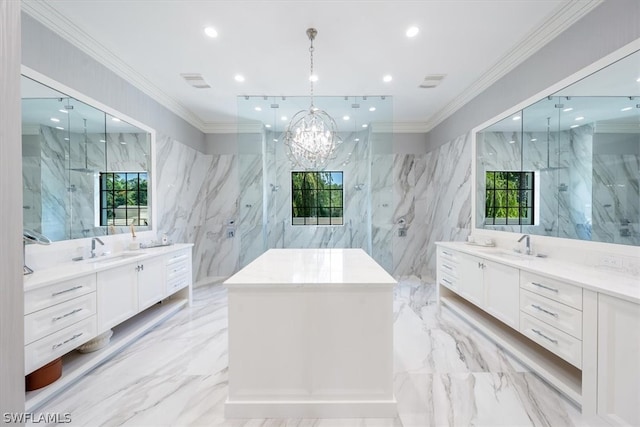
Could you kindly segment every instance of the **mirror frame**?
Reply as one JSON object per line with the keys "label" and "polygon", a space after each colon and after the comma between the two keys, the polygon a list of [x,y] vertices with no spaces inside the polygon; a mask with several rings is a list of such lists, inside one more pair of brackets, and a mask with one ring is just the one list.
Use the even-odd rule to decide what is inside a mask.
{"label": "mirror frame", "polygon": [[[501,241],[504,237],[518,236],[524,233],[477,228],[476,220],[477,198],[477,133],[490,126],[507,118],[546,97],[551,96],[570,85],[579,81],[636,52],[640,52],[640,38],[639,38],[609,54],[538,93],[531,96],[505,111],[487,120],[471,129],[471,174],[472,178],[471,205],[471,234],[487,235]],[[594,248],[601,248],[605,250],[613,246],[618,247],[620,253],[637,256],[639,246],[584,240],[569,239],[560,237],[535,235],[536,240],[552,243],[560,238],[573,246],[578,246],[587,244]]]}
{"label": "mirror frame", "polygon": [[[157,168],[156,145],[156,130],[145,124],[119,111],[49,77],[24,65],[21,65],[21,74],[33,80],[100,110],[108,115],[118,117],[132,125],[133,125],[150,134],[150,171],[148,172],[151,183],[149,190],[148,200],[151,205],[150,213],[151,219],[151,224],[145,232],[151,232],[156,233],[159,229],[156,223],[159,221],[157,210],[157,185],[156,174]],[[68,239],[56,241],[61,242],[85,239],[80,237],[75,239]],[[116,236],[125,233],[117,233]]]}

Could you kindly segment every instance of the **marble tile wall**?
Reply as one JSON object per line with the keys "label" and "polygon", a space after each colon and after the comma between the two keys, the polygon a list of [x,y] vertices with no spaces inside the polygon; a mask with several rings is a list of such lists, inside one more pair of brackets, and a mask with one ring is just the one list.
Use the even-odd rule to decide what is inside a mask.
{"label": "marble tile wall", "polygon": [[[424,244],[415,253],[422,269],[420,272],[422,277],[436,278],[436,252],[435,241],[456,241],[465,240],[471,230],[471,192],[474,183],[471,174],[471,133],[467,133],[441,146],[437,149],[426,154],[424,171],[419,188],[419,193],[417,206],[425,210],[419,214],[424,226]],[[411,252],[406,255],[410,256]]]}
{"label": "marble tile wall", "polygon": [[[171,240],[194,243],[194,269],[197,282],[230,275],[262,253],[266,247],[359,247],[365,249],[388,271],[397,277],[416,276],[435,277],[435,240],[462,240],[468,235],[470,227],[471,151],[469,134],[456,139],[427,154],[395,154],[390,151],[372,154],[369,139],[354,134],[345,138],[344,149],[326,170],[343,170],[345,186],[345,226],[304,227],[291,225],[290,164],[282,147],[273,143],[272,135],[265,134],[264,154],[252,153],[205,155],[165,136],[157,137],[158,201],[159,232],[166,232]],[[400,217],[405,219],[408,234],[402,238],[398,233]],[[229,219],[235,219],[235,238],[228,238]],[[359,191],[355,184],[365,184]]]}

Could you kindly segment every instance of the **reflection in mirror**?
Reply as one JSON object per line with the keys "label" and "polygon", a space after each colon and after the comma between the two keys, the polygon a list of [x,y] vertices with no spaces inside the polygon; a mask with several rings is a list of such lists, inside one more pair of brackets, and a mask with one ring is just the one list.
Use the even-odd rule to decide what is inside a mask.
{"label": "reflection in mirror", "polygon": [[[476,227],[496,230],[629,245],[640,245],[640,77],[640,51],[560,91],[561,96],[550,96],[484,129],[477,134],[476,180],[477,184]],[[533,224],[489,221],[491,205],[486,200],[492,190],[487,188],[487,173],[510,171],[533,172],[534,182],[533,198],[534,210]],[[526,189],[520,189],[513,205],[521,208],[529,196]]]}
{"label": "reflection in mirror", "polygon": [[[132,224],[148,229],[150,225],[147,182],[150,169],[150,137],[149,133],[107,114],[102,111],[23,76],[22,80],[23,162],[23,201],[24,227],[38,231],[55,241],[104,235],[128,231],[127,226]],[[136,182],[111,189],[112,205],[105,203],[108,198],[101,190],[101,173],[136,173]],[[118,216],[118,206],[125,211],[121,221]]]}

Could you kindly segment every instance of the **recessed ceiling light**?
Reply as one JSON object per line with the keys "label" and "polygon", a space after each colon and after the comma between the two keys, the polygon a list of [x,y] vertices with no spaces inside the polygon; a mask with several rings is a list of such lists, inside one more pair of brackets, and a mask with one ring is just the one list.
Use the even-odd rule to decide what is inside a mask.
{"label": "recessed ceiling light", "polygon": [[111,120],[115,122],[121,122],[121,121],[120,119],[116,117],[112,117]]}
{"label": "recessed ceiling light", "polygon": [[517,141],[513,140],[510,140],[509,143],[511,144],[513,144]]}
{"label": "recessed ceiling light", "polygon": [[273,142],[278,142],[278,139],[273,139]]}
{"label": "recessed ceiling light", "polygon": [[632,109],[634,107],[629,107],[631,106],[623,108],[619,111],[628,111]]}
{"label": "recessed ceiling light", "polygon": [[207,36],[211,38],[215,38],[218,36],[218,32],[217,31],[214,27],[209,26],[204,28],[204,32]]}
{"label": "recessed ceiling light", "polygon": [[100,139],[101,144],[102,143],[105,143],[106,141],[102,139]]}
{"label": "recessed ceiling light", "polygon": [[383,77],[383,81],[386,82],[391,82],[393,78],[392,77],[391,75],[386,75]]}
{"label": "recessed ceiling light", "polygon": [[371,107],[370,106],[369,111],[372,112],[376,111],[376,107]]}
{"label": "recessed ceiling light", "polygon": [[127,142],[123,140],[119,141],[121,145],[127,145]]}
{"label": "recessed ceiling light", "polygon": [[580,117],[576,117],[575,120],[575,121],[579,121],[584,120],[584,117],[582,116],[578,116]]}
{"label": "recessed ceiling light", "polygon": [[354,140],[355,142],[359,142],[361,140],[359,138],[355,138]]}
{"label": "recessed ceiling light", "polygon": [[271,128],[271,125],[270,124],[266,124],[265,127],[267,128]]}
{"label": "recessed ceiling light", "polygon": [[57,111],[61,112],[65,114],[68,114],[68,111],[64,109],[61,109]]}
{"label": "recessed ceiling light", "polygon": [[256,106],[254,109],[259,112],[260,111],[262,111],[262,108],[260,106]]}
{"label": "recessed ceiling light", "polygon": [[343,120],[347,121],[350,120],[350,116],[346,115],[344,117],[343,115]]}
{"label": "recessed ceiling light", "polygon": [[309,80],[312,82],[317,82],[318,80],[318,75],[314,74],[309,76]]}
{"label": "recessed ceiling light", "polygon": [[50,120],[53,122],[60,122],[60,119],[56,118],[51,118]]}
{"label": "recessed ceiling light", "polygon": [[412,26],[406,30],[406,35],[408,38],[412,38],[416,36],[419,32],[419,28],[414,26]]}
{"label": "recessed ceiling light", "polygon": [[640,77],[638,77],[638,80],[637,78],[636,82],[640,82]]}
{"label": "recessed ceiling light", "polygon": [[245,81],[245,77],[244,76],[240,74],[236,74],[234,77],[235,81],[239,82],[243,82]]}
{"label": "recessed ceiling light", "polygon": [[511,119],[515,121],[522,119],[521,118],[521,116],[515,116]]}
{"label": "recessed ceiling light", "polygon": [[282,116],[281,119],[282,121],[286,121],[287,120],[287,116]]}
{"label": "recessed ceiling light", "polygon": [[537,141],[537,138],[533,138],[529,141],[533,142]]}
{"label": "recessed ceiling light", "polygon": [[368,124],[364,124],[363,123],[362,128],[367,128],[368,126]]}
{"label": "recessed ceiling light", "polygon": [[575,124],[573,125],[571,125],[570,128],[575,128],[579,126],[580,125]]}
{"label": "recessed ceiling light", "polygon": [[65,141],[69,141],[70,139],[66,137],[64,139]]}
{"label": "recessed ceiling light", "polygon": [[64,128],[60,126],[56,126],[56,129],[63,130],[64,130]]}
{"label": "recessed ceiling light", "polygon": [[568,107],[568,108],[563,109],[563,112],[568,112],[573,110],[573,109],[572,107]]}

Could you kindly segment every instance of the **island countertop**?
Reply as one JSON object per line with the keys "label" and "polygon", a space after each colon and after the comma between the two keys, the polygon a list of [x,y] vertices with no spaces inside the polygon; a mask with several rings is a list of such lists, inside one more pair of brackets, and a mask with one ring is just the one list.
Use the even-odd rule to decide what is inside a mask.
{"label": "island countertop", "polygon": [[246,285],[278,285],[283,286],[292,285],[303,286],[322,285],[326,286],[335,285],[396,285],[396,281],[362,249],[325,248],[321,249],[270,249],[223,283],[227,286]]}

